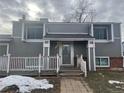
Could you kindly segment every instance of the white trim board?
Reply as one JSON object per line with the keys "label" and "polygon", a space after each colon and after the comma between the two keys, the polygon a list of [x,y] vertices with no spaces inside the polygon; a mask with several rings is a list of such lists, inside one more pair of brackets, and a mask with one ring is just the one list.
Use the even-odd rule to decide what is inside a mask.
{"label": "white trim board", "polygon": [[42,39],[27,39],[22,41],[29,42],[44,42],[44,40]]}
{"label": "white trim board", "polygon": [[48,34],[81,34],[88,35],[88,33],[82,33],[84,32],[80,33],[67,33],[63,32],[65,33],[59,32],[61,33],[57,32],[48,32]]}

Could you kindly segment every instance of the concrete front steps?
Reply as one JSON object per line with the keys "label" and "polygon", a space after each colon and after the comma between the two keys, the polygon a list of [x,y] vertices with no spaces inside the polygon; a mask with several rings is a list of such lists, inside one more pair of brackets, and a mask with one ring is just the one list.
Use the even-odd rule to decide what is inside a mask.
{"label": "concrete front steps", "polygon": [[78,70],[62,70],[59,72],[59,76],[64,77],[77,77],[84,76],[84,73],[82,71]]}

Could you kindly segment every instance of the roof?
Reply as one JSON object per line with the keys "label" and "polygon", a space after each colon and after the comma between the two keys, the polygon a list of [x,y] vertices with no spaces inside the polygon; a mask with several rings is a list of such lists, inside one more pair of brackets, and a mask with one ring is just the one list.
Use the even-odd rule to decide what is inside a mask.
{"label": "roof", "polygon": [[75,22],[49,22],[46,24],[117,24],[115,23],[120,24],[122,23],[120,22],[108,22],[110,21],[106,22],[102,21],[104,22],[85,22],[81,23]]}
{"label": "roof", "polygon": [[47,34],[43,37],[46,39],[55,40],[80,40],[93,39],[93,37],[91,35],[87,34]]}
{"label": "roof", "polygon": [[11,41],[12,40],[12,36],[10,35],[5,35],[1,34],[0,37],[0,41]]}

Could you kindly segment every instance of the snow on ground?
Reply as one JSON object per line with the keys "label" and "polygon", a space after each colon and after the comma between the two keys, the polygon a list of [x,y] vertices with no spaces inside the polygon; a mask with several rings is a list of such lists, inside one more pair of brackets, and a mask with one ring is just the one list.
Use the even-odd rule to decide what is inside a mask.
{"label": "snow on ground", "polygon": [[112,80],[107,81],[111,84],[124,84],[124,82],[113,80]]}
{"label": "snow on ground", "polygon": [[54,85],[50,84],[49,83],[46,79],[38,80],[35,79],[30,77],[15,75],[11,75],[9,76],[4,78],[0,78],[0,91],[4,88],[8,86],[14,85],[18,86],[19,90],[19,92],[24,93],[25,92],[29,92],[34,89],[44,89],[53,88],[53,86]]}

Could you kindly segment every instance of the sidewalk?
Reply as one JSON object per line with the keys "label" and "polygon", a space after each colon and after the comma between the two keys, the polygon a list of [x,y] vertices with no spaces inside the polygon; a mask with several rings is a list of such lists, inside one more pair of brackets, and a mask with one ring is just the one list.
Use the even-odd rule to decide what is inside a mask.
{"label": "sidewalk", "polygon": [[83,80],[83,79],[80,78],[82,77],[67,78],[69,77],[62,77],[61,82],[61,93],[93,93],[91,90]]}

